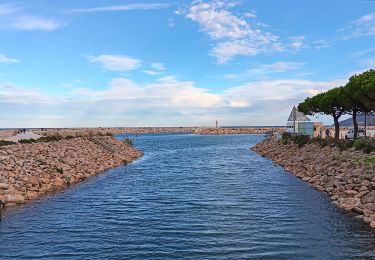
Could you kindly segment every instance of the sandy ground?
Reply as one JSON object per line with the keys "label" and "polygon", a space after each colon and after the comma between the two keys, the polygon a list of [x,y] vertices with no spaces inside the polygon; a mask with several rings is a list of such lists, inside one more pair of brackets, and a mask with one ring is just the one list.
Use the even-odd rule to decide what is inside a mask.
{"label": "sandy ground", "polygon": [[29,131],[25,132],[27,133],[21,133],[11,137],[5,138],[2,140],[17,142],[20,140],[25,139],[36,139],[42,137],[41,135],[34,134],[33,132]]}

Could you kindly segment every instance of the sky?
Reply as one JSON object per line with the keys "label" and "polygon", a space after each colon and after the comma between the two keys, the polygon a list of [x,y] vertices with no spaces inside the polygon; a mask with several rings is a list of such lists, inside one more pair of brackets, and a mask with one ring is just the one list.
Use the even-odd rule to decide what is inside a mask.
{"label": "sky", "polygon": [[[154,1],[116,0],[64,0],[0,1],[0,128],[27,127],[93,127],[140,126],[214,126],[217,119],[222,126],[284,125],[292,108],[307,97],[347,83],[349,76],[375,67],[375,0],[313,0],[309,1],[291,0],[188,1],[158,0]],[[317,121],[331,122],[329,117],[315,117]]]}

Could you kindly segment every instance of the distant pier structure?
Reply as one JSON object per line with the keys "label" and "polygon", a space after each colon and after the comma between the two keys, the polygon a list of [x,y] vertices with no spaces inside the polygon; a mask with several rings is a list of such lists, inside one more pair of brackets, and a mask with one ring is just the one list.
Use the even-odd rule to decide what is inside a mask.
{"label": "distant pier structure", "polygon": [[216,128],[218,128],[218,120],[216,120]]}

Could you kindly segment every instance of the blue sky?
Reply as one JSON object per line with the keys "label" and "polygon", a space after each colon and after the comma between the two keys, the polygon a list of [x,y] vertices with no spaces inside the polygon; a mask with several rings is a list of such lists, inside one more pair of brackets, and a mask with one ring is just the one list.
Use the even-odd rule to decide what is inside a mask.
{"label": "blue sky", "polygon": [[368,0],[336,1],[245,0],[239,1],[155,1],[105,0],[78,1],[27,0],[21,1],[0,1],[0,127],[69,127],[92,126],[191,126],[214,125],[216,118],[221,125],[283,125],[291,109],[306,97],[346,83],[350,75],[375,67],[375,1]]}

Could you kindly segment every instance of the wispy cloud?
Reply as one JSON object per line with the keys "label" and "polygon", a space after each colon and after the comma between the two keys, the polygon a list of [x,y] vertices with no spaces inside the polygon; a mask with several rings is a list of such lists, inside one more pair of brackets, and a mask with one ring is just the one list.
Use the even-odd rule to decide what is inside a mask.
{"label": "wispy cloud", "polygon": [[0,54],[0,63],[4,63],[8,64],[13,63],[20,63],[21,61],[17,59],[8,57],[6,55],[2,54]]}
{"label": "wispy cloud", "polygon": [[140,60],[126,56],[120,55],[101,55],[97,56],[89,56],[87,57],[90,62],[97,62],[101,64],[104,68],[108,70],[119,71],[127,71],[136,69],[140,66],[142,62]]}
{"label": "wispy cloud", "polygon": [[306,47],[305,43],[306,37],[304,36],[296,36],[288,38],[291,40],[290,46],[292,49],[292,50],[296,51],[300,51],[301,49]]}
{"label": "wispy cloud", "polygon": [[164,65],[165,64],[159,63],[153,63],[152,62],[151,67],[155,70],[161,71],[166,69]]}
{"label": "wispy cloud", "polygon": [[313,47],[316,49],[320,49],[327,48],[331,47],[331,43],[329,41],[322,39],[318,40],[316,40],[312,42]]}
{"label": "wispy cloud", "polygon": [[0,15],[4,15],[13,13],[17,11],[18,9],[17,7],[11,4],[0,4]]}
{"label": "wispy cloud", "polygon": [[255,76],[261,77],[265,76],[269,74],[280,73],[296,70],[300,69],[305,63],[297,62],[289,62],[279,61],[281,62],[277,62],[269,64],[262,64],[258,65],[254,68],[247,70],[244,72],[237,74],[228,74],[224,76],[224,78],[229,79],[241,79],[252,78]]}
{"label": "wispy cloud", "polygon": [[375,34],[375,13],[370,13],[365,15],[364,15],[356,20],[352,21],[349,25],[340,30],[342,34],[342,39],[347,40],[355,38],[363,37],[368,36],[374,36]]}
{"label": "wispy cloud", "polygon": [[370,53],[375,52],[375,47],[370,47],[372,48],[363,49],[365,50],[358,51],[352,54],[352,57],[358,58]]}
{"label": "wispy cloud", "polygon": [[0,7],[0,17],[1,19],[0,28],[5,29],[31,31],[52,31],[58,29],[66,24],[55,18],[50,18],[42,16],[38,16],[29,14],[22,8],[17,5],[11,4],[2,4]]}
{"label": "wispy cloud", "polygon": [[108,6],[96,7],[88,8],[76,9],[68,10],[67,13],[87,13],[106,12],[113,12],[124,11],[141,10],[162,9],[170,7],[171,4],[165,3],[135,3],[137,4],[116,5]]}
{"label": "wispy cloud", "polygon": [[158,75],[161,73],[159,71],[149,70],[143,70],[142,72],[149,75],[156,76],[154,75]]}
{"label": "wispy cloud", "polygon": [[19,30],[34,31],[32,30],[48,31],[52,31],[57,29],[64,25],[63,23],[54,19],[42,17],[27,15],[23,15],[18,17],[13,21],[8,24],[12,28]]}

